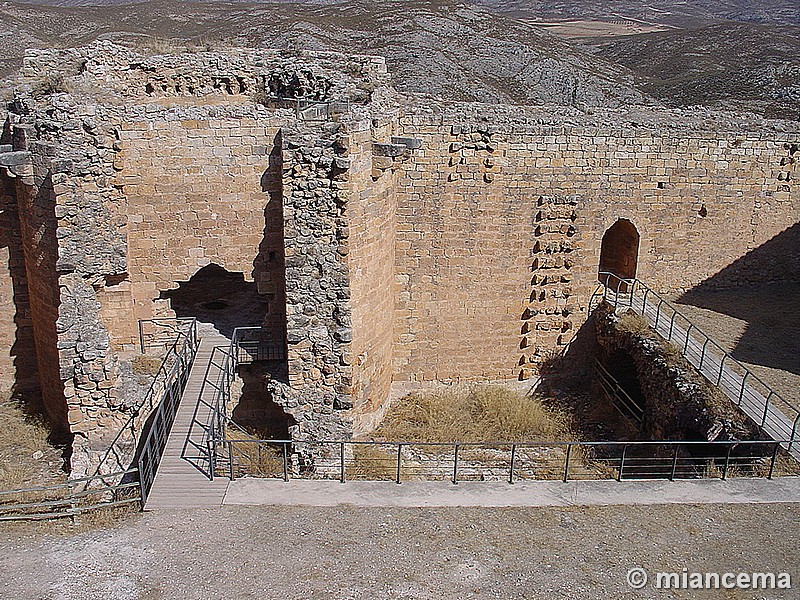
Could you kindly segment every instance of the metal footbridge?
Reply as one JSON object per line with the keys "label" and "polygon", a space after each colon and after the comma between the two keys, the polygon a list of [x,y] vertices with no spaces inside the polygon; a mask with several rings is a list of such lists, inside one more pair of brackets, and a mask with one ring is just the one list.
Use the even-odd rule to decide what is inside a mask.
{"label": "metal footbridge", "polygon": [[686,359],[710,383],[716,387],[747,415],[769,438],[782,442],[781,446],[796,458],[800,460],[800,438],[797,433],[800,426],[800,408],[783,398],[747,367],[733,357],[716,342],[704,333],[667,300],[638,279],[623,279],[611,273],[600,273],[601,283],[590,304],[590,312],[602,301],[606,301],[617,311],[631,310],[645,318],[652,330],[678,348]]}

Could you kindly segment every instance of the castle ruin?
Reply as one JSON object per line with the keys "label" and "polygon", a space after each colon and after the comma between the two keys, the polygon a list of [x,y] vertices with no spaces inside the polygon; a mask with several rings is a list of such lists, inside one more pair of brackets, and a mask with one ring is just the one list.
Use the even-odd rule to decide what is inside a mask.
{"label": "castle ruin", "polygon": [[[11,105],[0,142],[0,388],[39,386],[53,429],[75,436],[73,466],[84,473],[126,417],[126,399],[119,388],[119,364],[137,352],[138,320],[219,313],[214,322],[223,335],[230,324],[256,325],[285,350],[286,379],[273,389],[273,398],[294,420],[299,438],[345,438],[370,429],[382,415],[394,388],[435,381],[518,380],[535,376],[538,362],[566,344],[587,319],[587,305],[602,270],[642,279],[659,292],[675,293],[695,286],[800,221],[796,171],[800,134],[796,124],[721,113],[634,108],[615,110],[461,104],[399,94],[391,88],[384,60],[378,57],[244,49],[148,56],[102,41],[82,49],[28,51],[23,68],[23,91]],[[769,281],[797,274],[797,256],[788,251],[784,259],[749,265],[740,281]]]}

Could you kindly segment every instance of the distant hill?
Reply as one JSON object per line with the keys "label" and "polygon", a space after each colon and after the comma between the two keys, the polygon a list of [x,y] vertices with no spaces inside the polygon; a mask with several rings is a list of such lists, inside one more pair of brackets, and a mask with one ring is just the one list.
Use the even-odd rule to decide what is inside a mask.
{"label": "distant hill", "polygon": [[616,0],[612,2],[605,0],[475,0],[491,10],[523,18],[552,19],[607,19],[615,17],[626,17],[680,27],[694,28],[724,21],[776,24],[782,25],[791,24],[800,25],[800,4],[795,0]]}
{"label": "distant hill", "polygon": [[598,43],[598,54],[637,73],[640,88],[669,105],[682,106],[697,104],[739,109],[750,108],[769,115],[800,120],[800,27],[746,24],[728,22],[690,30],[677,30],[627,37]]}
{"label": "distant hill", "polygon": [[[624,0],[612,3],[602,0],[383,0],[229,1],[225,2],[98,0],[41,0],[34,2],[0,2],[0,78],[13,74],[26,47],[81,45],[102,37],[149,51],[159,51],[165,39],[188,45],[220,44],[288,49],[303,48],[386,55],[397,89],[456,100],[533,104],[550,103],[579,106],[610,106],[661,103],[673,106],[707,105],[800,120],[800,4],[795,0]],[[567,40],[551,34],[558,30]]]}
{"label": "distant hill", "polygon": [[218,39],[234,45],[279,48],[306,48],[386,55],[398,89],[429,94],[451,99],[532,104],[553,103],[569,105],[612,106],[649,100],[633,86],[633,74],[524,22],[452,0],[425,2],[406,0],[388,0],[378,3],[365,0],[350,0],[323,4],[311,2],[207,3],[152,2],[110,7],[50,7],[13,3],[0,3],[0,56],[19,57],[25,46],[76,45],[101,37],[133,44],[145,44],[148,36],[196,43]]}

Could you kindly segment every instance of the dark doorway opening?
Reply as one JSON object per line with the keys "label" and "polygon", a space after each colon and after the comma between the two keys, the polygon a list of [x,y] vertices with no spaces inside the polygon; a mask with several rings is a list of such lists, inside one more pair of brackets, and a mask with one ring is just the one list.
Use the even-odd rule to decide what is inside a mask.
{"label": "dark doorway opening", "polygon": [[607,370],[620,386],[635,403],[640,407],[645,407],[645,399],[638,376],[635,362],[629,353],[624,350],[618,350],[608,356],[605,366]]}
{"label": "dark doorway opening", "polygon": [[162,292],[160,298],[170,300],[171,306],[178,317],[194,317],[203,323],[209,323],[223,335],[230,338],[235,328],[243,326],[262,325],[267,308],[267,299],[258,293],[256,283],[245,281],[243,273],[230,272],[218,265],[212,263],[202,268],[187,281],[179,283],[178,288]]}
{"label": "dark doorway opening", "polygon": [[635,226],[628,219],[620,219],[606,231],[602,239],[598,278],[601,283],[616,290],[619,286],[619,291],[626,291],[627,287],[623,281],[636,278],[639,244],[640,236]]}

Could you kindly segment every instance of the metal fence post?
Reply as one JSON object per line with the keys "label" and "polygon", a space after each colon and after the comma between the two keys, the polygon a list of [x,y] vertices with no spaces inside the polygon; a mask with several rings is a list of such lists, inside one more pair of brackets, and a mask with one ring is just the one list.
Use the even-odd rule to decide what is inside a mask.
{"label": "metal fence post", "polygon": [[724,352],[721,361],[716,385],[719,387],[721,383],[722,375],[723,374],[725,361],[727,357],[727,352]]}
{"label": "metal fence post", "polygon": [[770,391],[765,401],[764,413],[763,413],[761,425],[762,429],[764,427],[769,410],[770,404],[770,398],[774,395],[774,391]]}
{"label": "metal fence post", "polygon": [[787,451],[791,451],[794,443],[797,431],[798,426],[798,422],[800,422],[800,411],[798,415],[794,421],[792,431],[789,441]]}
{"label": "metal fence post", "polygon": [[233,445],[229,439],[227,443],[228,448],[229,462],[229,467],[230,481],[234,481],[235,475],[234,471],[233,454],[233,449],[232,451]]}
{"label": "metal fence post", "polygon": [[702,369],[706,352],[706,348],[710,340],[710,338],[706,338],[706,339],[702,347],[700,361],[698,368],[698,370],[702,371]]}
{"label": "metal fence post", "polygon": [[678,461],[679,445],[675,443],[675,450],[674,450],[672,466],[670,477],[669,481],[674,481],[676,473],[677,465]]}
{"label": "metal fence post", "polygon": [[283,458],[283,471],[284,481],[289,481],[288,462],[288,443],[284,441],[282,450]]}
{"label": "metal fence post", "polygon": [[690,337],[690,333],[692,328],[693,328],[693,324],[691,322],[686,332],[685,343],[684,342],[683,354],[685,355],[687,354]]}
{"label": "metal fence post", "polygon": [[138,323],[140,346],[141,353],[144,354],[145,352],[144,342],[143,327],[143,321],[139,320]]}
{"label": "metal fence post", "polygon": [[673,314],[670,320],[670,325],[668,333],[667,340],[670,341],[672,340],[672,333],[673,335],[675,317],[677,316],[678,312],[675,310],[673,310]]}
{"label": "metal fence post", "polygon": [[778,452],[780,447],[780,443],[776,442],[774,446],[773,451],[771,458],[769,470],[767,478],[771,480],[773,477],[774,470]]}
{"label": "metal fence post", "polygon": [[207,450],[208,454],[209,466],[209,477],[210,481],[214,481],[214,467],[213,452],[212,448],[214,444],[213,440],[211,435],[209,437],[206,441]]}
{"label": "metal fence post", "polygon": [[458,461],[459,449],[459,444],[456,443],[454,446],[454,458],[453,471],[452,482],[454,485],[458,483],[457,480]]}
{"label": "metal fence post", "polygon": [[621,456],[620,461],[620,465],[617,478],[617,481],[621,481],[623,474],[624,467],[627,450],[628,445],[626,443],[623,447]]}
{"label": "metal fence post", "polygon": [[741,406],[746,386],[745,384],[748,376],[749,376],[750,372],[746,370],[744,377],[743,377],[739,395],[737,406]]}
{"label": "metal fence post", "polygon": [[401,483],[401,456],[402,444],[398,444],[397,451],[396,475],[396,483],[399,484]]}
{"label": "metal fence post", "polygon": [[509,484],[514,484],[513,476],[514,478],[514,470],[516,454],[516,444],[512,444],[511,453],[510,465],[509,474]]}
{"label": "metal fence post", "polygon": [[345,483],[345,446],[344,442],[340,442],[340,483]]}
{"label": "metal fence post", "polygon": [[143,466],[143,455],[138,462],[139,472],[139,476],[141,503],[141,509],[143,512],[147,496],[144,471]]}
{"label": "metal fence post", "polygon": [[566,453],[564,470],[563,477],[563,482],[568,482],[570,456],[572,448],[572,443],[567,443],[567,449]]}
{"label": "metal fence post", "polygon": [[726,481],[729,467],[730,458],[731,454],[734,444],[729,444],[727,451],[721,479]]}

